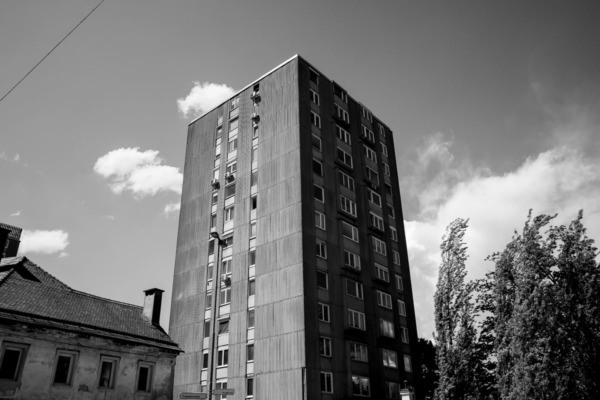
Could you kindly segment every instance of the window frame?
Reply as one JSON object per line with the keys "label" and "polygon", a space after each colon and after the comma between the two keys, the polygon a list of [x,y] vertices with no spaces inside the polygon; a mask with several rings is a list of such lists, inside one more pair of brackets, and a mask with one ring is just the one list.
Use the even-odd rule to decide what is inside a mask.
{"label": "window frame", "polygon": [[[370,397],[370,384],[369,377],[362,376],[356,375],[351,375],[352,385],[352,392],[353,396],[362,397]],[[364,392],[364,385],[363,381],[366,381],[366,392]],[[358,393],[354,390],[358,387]]]}
{"label": "window frame", "polygon": [[338,175],[340,179],[340,185],[352,191],[353,193],[355,190],[355,183],[354,178],[344,172],[340,170],[338,170]]}
{"label": "window frame", "polygon": [[[115,388],[118,374],[117,375],[119,360],[119,358],[105,355],[100,355],[100,365],[98,373],[98,390],[112,390]],[[103,385],[103,379],[107,378],[103,378],[104,372],[104,363],[112,365],[109,378],[108,379],[107,386]]]}
{"label": "window frame", "polygon": [[[136,392],[148,393],[152,391],[153,382],[154,374],[154,364],[149,362],[143,361],[138,361],[138,364],[136,376]],[[144,389],[140,389],[140,384],[143,383],[139,380],[143,377],[141,377],[141,372],[142,368],[148,369],[147,375],[145,380]]]}
{"label": "window frame", "polygon": [[[315,158],[313,158],[312,167],[313,173],[317,175],[318,176],[323,177],[323,165],[321,161]],[[315,169],[316,167],[318,170],[317,172]]]}
{"label": "window frame", "polygon": [[[325,203],[325,192],[324,188],[316,184],[313,184],[313,195],[316,201],[318,201],[322,203]],[[315,195],[317,195],[317,191],[321,193],[320,198]]]}
{"label": "window frame", "polygon": [[365,314],[359,311],[351,309],[347,309],[347,322],[349,327],[352,328],[362,330],[366,330],[366,323]]}
{"label": "window frame", "polygon": [[372,236],[372,239],[373,251],[383,256],[387,256],[387,247],[386,242],[374,236]]}
{"label": "window frame", "polygon": [[320,229],[326,231],[326,218],[325,214],[320,212],[320,211],[315,210],[315,227]]}
{"label": "window frame", "polygon": [[318,320],[322,322],[329,323],[330,323],[330,307],[328,304],[324,303],[318,302],[318,308],[317,312]]}
{"label": "window frame", "polygon": [[[351,361],[365,362],[368,363],[368,346],[364,344],[357,342],[350,342],[349,344],[350,346],[349,353]],[[356,357],[357,354],[360,357]]]}
{"label": "window frame", "polygon": [[309,97],[312,103],[313,103],[318,106],[320,106],[320,98],[319,94],[315,91],[311,89],[309,89]]}
{"label": "window frame", "polygon": [[375,163],[377,163],[377,154],[374,150],[369,147],[365,145],[363,145],[363,149],[364,151],[363,153],[365,157]]}
{"label": "window frame", "polygon": [[332,339],[328,337],[320,336],[319,337],[319,355],[325,357],[332,357]]}
{"label": "window frame", "polygon": [[360,256],[357,254],[348,250],[344,249],[344,266],[359,271],[361,270],[361,265]]}
{"label": "window frame", "polygon": [[377,302],[378,306],[391,310],[393,308],[392,304],[392,296],[389,294],[385,292],[378,290],[376,290]]}
{"label": "window frame", "polygon": [[320,371],[320,388],[322,393],[333,393],[333,373],[329,372]]}
{"label": "window frame", "polygon": [[324,240],[316,239],[316,256],[323,259],[327,260],[327,244]]}
{"label": "window frame", "polygon": [[[54,371],[52,383],[53,386],[71,386],[73,381],[74,372],[78,353],[79,352],[60,349],[56,353],[54,367]],[[69,365],[66,373],[65,382],[57,382],[59,363],[61,357],[69,358]]]}
{"label": "window frame", "polygon": [[352,155],[348,153],[339,147],[337,147],[337,151],[336,153],[337,157],[336,159],[342,163],[344,165],[350,168],[353,168],[353,160]]}
{"label": "window frame", "polygon": [[21,380],[23,368],[29,347],[29,344],[23,343],[19,343],[3,341],[0,356],[0,367],[5,367],[5,362],[7,362],[6,355],[6,351],[14,351],[18,352],[18,358],[14,367],[10,369],[14,371],[11,377],[4,377],[0,379],[0,381],[7,381],[18,382]]}
{"label": "window frame", "polygon": [[390,281],[390,277],[389,268],[378,263],[374,263],[375,268],[376,272],[376,278],[385,282],[389,282]]}
{"label": "window frame", "polygon": [[395,285],[397,290],[400,291],[404,291],[403,283],[403,279],[401,275],[395,274]]}
{"label": "window frame", "polygon": [[343,142],[349,145],[351,145],[351,135],[348,131],[336,124],[335,127],[336,132],[336,136]]}
{"label": "window frame", "polygon": [[[357,281],[347,278],[346,281],[346,294],[352,297],[362,300],[364,299],[364,291],[363,284]],[[350,289],[352,284],[352,292]]]}
{"label": "window frame", "polygon": [[395,329],[393,321],[388,320],[384,318],[379,318],[379,330],[381,335],[387,337],[391,338],[395,338]]}
{"label": "window frame", "polygon": [[[341,221],[342,225],[342,236],[355,242],[359,243],[359,231],[357,227],[345,221]],[[347,236],[346,233],[347,229],[344,228],[348,228],[351,236]]]}
{"label": "window frame", "polygon": [[[328,278],[328,273],[324,271],[317,270],[317,279],[316,284],[317,282],[317,287],[326,290],[328,290],[329,285]],[[319,286],[319,276],[320,276],[324,277],[325,287],[321,286]]]}
{"label": "window frame", "polygon": [[320,116],[316,113],[312,111],[310,112],[311,116],[311,125],[317,127],[315,128],[321,129],[321,120]]}
{"label": "window frame", "polygon": [[342,195],[340,195],[340,209],[350,215],[354,217],[357,217],[357,206],[355,202]]}
{"label": "window frame", "polygon": [[368,192],[367,190],[369,202],[380,208],[382,207],[382,202],[381,195],[380,195],[372,189],[368,188]]}
{"label": "window frame", "polygon": [[398,367],[398,359],[397,352],[393,350],[384,348],[382,348],[382,362],[384,367],[397,369]]}

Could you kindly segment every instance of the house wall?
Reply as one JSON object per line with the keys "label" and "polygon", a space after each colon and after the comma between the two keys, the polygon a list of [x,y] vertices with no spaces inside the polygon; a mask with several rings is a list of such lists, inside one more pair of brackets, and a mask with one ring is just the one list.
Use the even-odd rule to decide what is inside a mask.
{"label": "house wall", "polygon": [[[61,331],[23,326],[7,325],[0,327],[0,346],[10,343],[29,345],[22,363],[22,371],[17,381],[0,380],[0,399],[20,399],[35,400],[39,399],[116,400],[132,399],[141,400],[166,400],[172,398],[172,385],[175,354],[162,351],[155,347],[132,345],[103,338]],[[56,368],[57,354],[61,350],[72,351],[76,353],[71,385],[57,384],[53,383]],[[99,389],[100,361],[102,356],[110,356],[118,359],[114,389]],[[150,392],[136,392],[138,366],[140,362],[146,362],[153,365],[152,387]]]}

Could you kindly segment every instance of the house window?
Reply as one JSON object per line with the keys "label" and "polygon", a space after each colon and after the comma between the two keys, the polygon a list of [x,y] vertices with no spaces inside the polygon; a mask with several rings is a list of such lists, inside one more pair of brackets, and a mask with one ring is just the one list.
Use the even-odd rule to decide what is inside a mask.
{"label": "house window", "polygon": [[385,242],[375,237],[372,237],[373,250],[377,253],[381,254],[381,255],[385,256],[387,255],[386,246]]}
{"label": "house window", "polygon": [[412,372],[412,366],[411,357],[406,355],[404,357],[404,368],[405,372]]}
{"label": "house window", "polygon": [[227,185],[225,188],[225,198],[228,198],[235,195],[235,191],[236,187],[235,183],[234,183]]}
{"label": "house window", "polygon": [[385,138],[386,135],[385,131],[385,127],[383,125],[379,124],[379,134],[383,137]]}
{"label": "house window", "polygon": [[374,191],[370,189],[368,189],[368,195],[369,201],[379,207],[383,206],[382,205],[381,200],[381,196]]}
{"label": "house window", "polygon": [[315,199],[319,201],[324,203],[324,189],[321,187],[317,185],[314,185],[314,195]]}
{"label": "house window", "polygon": [[391,235],[392,240],[398,242],[398,236],[397,229],[393,227],[390,227]]}
{"label": "house window", "polygon": [[321,162],[315,159],[313,159],[313,172],[318,176],[323,176],[323,167]]}
{"label": "house window", "polygon": [[230,304],[231,300],[231,287],[224,287],[220,289],[220,293],[219,300],[221,306],[228,304]]}
{"label": "house window", "polygon": [[221,273],[226,275],[230,275],[232,271],[232,259],[230,258],[226,258],[228,259],[223,259],[222,264],[222,268]]}
{"label": "house window", "polygon": [[68,351],[58,350],[55,363],[55,371],[53,383],[63,385],[71,385],[72,383],[73,372],[77,355],[77,353]]}
{"label": "house window", "polygon": [[[387,163],[383,162],[384,171],[385,175],[390,176],[391,174],[389,165]],[[390,190],[390,193],[391,195],[391,191]],[[391,189],[391,187],[389,188]]]}
{"label": "house window", "polygon": [[366,345],[354,342],[350,342],[350,359],[355,361],[368,362],[368,354],[367,347]]}
{"label": "house window", "polygon": [[363,299],[363,286],[361,283],[348,279],[346,281],[347,285],[346,286],[346,291],[348,295],[361,299]]}
{"label": "house window", "polygon": [[202,369],[206,369],[208,368],[209,358],[209,354],[208,352],[204,352],[203,354],[202,363]]}
{"label": "house window", "polygon": [[329,305],[322,303],[318,303],[318,318],[320,321],[329,323],[330,321],[330,309]]}
{"label": "house window", "polygon": [[347,250],[344,250],[344,266],[352,268],[360,271],[361,267],[360,262],[360,257],[356,254]]}
{"label": "house window", "polygon": [[378,174],[377,172],[368,167],[366,167],[366,174],[368,179],[377,184],[379,183]]}
{"label": "house window", "polygon": [[332,342],[330,338],[323,337],[319,337],[319,354],[322,356],[331,357],[332,355]]}
{"label": "house window", "polygon": [[314,134],[312,136],[312,146],[314,150],[321,151],[322,149],[322,145],[320,137]]}
{"label": "house window", "polygon": [[355,183],[353,178],[341,171],[338,171],[339,176],[341,185],[353,191],[355,190]]}
{"label": "house window", "polygon": [[230,107],[231,109],[238,108],[239,106],[239,97],[235,97],[237,98],[232,99],[230,103]]}
{"label": "house window", "polygon": [[334,104],[334,106],[337,118],[343,121],[348,124],[350,122],[349,120],[349,116],[348,112],[336,104]]}
{"label": "house window", "polygon": [[375,151],[368,147],[367,146],[363,146],[364,152],[365,157],[372,161],[376,163],[377,161],[377,156]]}
{"label": "house window", "polygon": [[255,250],[250,250],[248,254],[248,266],[251,267],[255,265],[256,259],[256,255]]}
{"label": "house window", "polygon": [[257,235],[257,226],[256,222],[251,222],[250,225],[250,238],[255,238]]}
{"label": "house window", "polygon": [[316,255],[321,258],[326,259],[327,259],[327,250],[326,243],[320,240],[316,240]]}
{"label": "house window", "polygon": [[113,357],[101,356],[100,367],[99,388],[110,389],[115,387],[116,374],[118,363],[118,359]]}
{"label": "house window", "polygon": [[359,237],[358,228],[344,221],[342,221],[342,232],[343,236],[356,242],[359,242]]}
{"label": "house window", "polygon": [[382,354],[383,364],[385,367],[394,368],[398,368],[397,354],[395,351],[387,349],[382,349]]}
{"label": "house window", "polygon": [[311,89],[309,89],[311,102],[317,105],[317,106],[320,105],[320,99],[318,93],[317,93]]}
{"label": "house window", "polygon": [[222,335],[230,333],[229,332],[229,320],[223,320],[225,321],[220,321],[218,327],[218,335]]}
{"label": "house window", "polygon": [[236,150],[237,148],[238,140],[237,135],[233,137],[231,137],[229,138],[228,143],[228,152],[232,152]]}
{"label": "house window", "polygon": [[211,204],[213,205],[217,204],[218,198],[218,192],[216,192],[212,194],[212,202]]}
{"label": "house window", "polygon": [[384,292],[377,290],[377,304],[382,307],[389,309],[392,309],[392,296]]}
{"label": "house window", "polygon": [[389,272],[388,268],[384,266],[377,263],[375,263],[376,277],[381,280],[387,282],[389,282]]}
{"label": "house window", "polygon": [[362,330],[366,330],[365,315],[364,313],[349,309],[348,310],[347,316],[348,318],[348,323],[349,327],[358,329]]}
{"label": "house window", "polygon": [[217,367],[229,365],[228,364],[228,348],[218,349],[217,360]]}
{"label": "house window", "polygon": [[356,203],[341,195],[340,196],[341,209],[347,213],[355,217],[357,216],[357,214]]}
{"label": "house window", "polygon": [[332,381],[332,373],[328,372],[320,372],[320,386],[321,392],[326,393],[331,393],[333,392]]}
{"label": "house window", "polygon": [[395,250],[392,251],[393,255],[393,263],[397,265],[401,265],[401,261],[399,252]]}
{"label": "house window", "polygon": [[205,320],[204,323],[204,328],[203,330],[204,338],[208,338],[210,335],[210,327],[211,325],[210,320]]}
{"label": "house window", "polygon": [[230,163],[227,165],[226,166],[226,174],[232,174],[236,173],[237,169],[237,162],[233,161],[235,162]]}
{"label": "house window", "polygon": [[382,143],[380,143],[381,149],[381,151],[384,156],[388,156],[388,150],[386,145]]}
{"label": "house window", "polygon": [[375,141],[375,137],[373,132],[365,126],[363,125],[361,125],[362,136],[366,139],[372,142],[374,142]]}
{"label": "house window", "polygon": [[341,127],[337,125],[335,125],[336,134],[338,138],[349,145],[351,145],[351,134]]}
{"label": "house window", "polygon": [[216,227],[217,221],[217,214],[215,213],[213,214],[211,214],[211,218],[210,227],[212,228]]}
{"label": "house window", "polygon": [[396,289],[400,291],[403,291],[403,280],[401,276],[399,275],[395,275],[395,279]]}
{"label": "house window", "polygon": [[255,311],[253,308],[252,310],[248,310],[247,317],[247,328],[254,328],[255,326]]}
{"label": "house window", "polygon": [[409,336],[408,329],[405,327],[401,327],[401,338],[402,342],[408,344],[409,342]]}
{"label": "house window", "polygon": [[400,317],[401,316],[406,316],[406,306],[405,302],[401,300],[397,300],[399,312]]}
{"label": "house window", "polygon": [[351,168],[353,167],[353,163],[352,156],[343,150],[339,148],[337,148],[337,159],[343,163],[344,164]]}
{"label": "house window", "polygon": [[363,106],[361,106],[361,113],[364,118],[371,122],[372,122],[372,113],[367,109]]}
{"label": "house window", "polygon": [[253,296],[255,295],[256,287],[256,283],[254,279],[248,281],[248,296]]}
{"label": "house window", "polygon": [[394,331],[394,327],[393,322],[382,318],[381,317],[379,321],[380,323],[380,331],[382,335],[387,337],[394,338],[395,336]]}
{"label": "house window", "polygon": [[253,211],[257,209],[257,196],[252,196],[250,200],[251,211]]}
{"label": "house window", "polygon": [[211,291],[207,291],[206,293],[205,300],[205,309],[211,309],[212,307],[212,293]]}
{"label": "house window", "polygon": [[385,382],[386,392],[386,398],[389,399],[400,399],[400,384],[395,382]]}
{"label": "house window", "polygon": [[136,387],[137,391],[146,392],[150,392],[152,388],[153,369],[153,365],[149,363],[145,362],[140,362],[138,366],[137,377],[137,382]]}
{"label": "house window", "polygon": [[319,81],[319,74],[314,71],[315,70],[309,69],[309,77],[310,81],[316,85],[318,85]]}
{"label": "house window", "polygon": [[255,170],[251,172],[251,187],[256,186],[258,182],[258,172],[259,171]]}
{"label": "house window", "polygon": [[392,205],[388,204],[389,216],[394,219],[395,219],[395,211]]}
{"label": "house window", "polygon": [[235,213],[234,212],[234,207],[232,206],[227,208],[226,208],[224,212],[224,216],[225,222],[232,221],[234,217]]}
{"label": "house window", "polygon": [[315,113],[311,111],[311,121],[312,125],[318,128],[321,128],[321,121],[320,116]]}
{"label": "house window", "polygon": [[328,276],[326,272],[321,271],[317,271],[317,286],[323,289],[328,289]]}
{"label": "house window", "polygon": [[246,380],[246,396],[249,397],[253,397],[254,391],[254,378],[252,377],[247,377]]}
{"label": "house window", "polygon": [[323,230],[326,230],[326,218],[324,214],[320,212],[316,211],[315,212],[315,226]]}
{"label": "house window", "polygon": [[247,362],[254,361],[254,344],[248,344],[247,347]]}
{"label": "house window", "polygon": [[370,396],[370,389],[369,378],[360,376],[352,375],[352,387],[353,395],[358,396],[362,396],[366,397]]}

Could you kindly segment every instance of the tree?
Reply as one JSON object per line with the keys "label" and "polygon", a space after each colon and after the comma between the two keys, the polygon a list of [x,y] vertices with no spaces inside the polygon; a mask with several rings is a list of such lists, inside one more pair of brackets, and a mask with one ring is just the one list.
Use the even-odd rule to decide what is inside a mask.
{"label": "tree", "polygon": [[419,391],[425,400],[432,400],[438,383],[438,379],[436,359],[436,349],[433,343],[429,340],[423,338],[419,338],[418,343],[418,350],[420,355],[421,365],[421,370],[420,389]]}
{"label": "tree", "polygon": [[478,378],[481,373],[481,355],[477,348],[477,333],[474,322],[475,314],[474,307],[471,299],[475,286],[470,283],[465,283],[466,271],[465,264],[467,257],[464,236],[469,220],[457,219],[450,224],[442,241],[441,248],[442,261],[439,268],[438,281],[434,298],[435,308],[437,364],[439,373],[439,382],[435,394],[435,399],[440,400],[469,399],[478,399],[482,397],[479,391]]}

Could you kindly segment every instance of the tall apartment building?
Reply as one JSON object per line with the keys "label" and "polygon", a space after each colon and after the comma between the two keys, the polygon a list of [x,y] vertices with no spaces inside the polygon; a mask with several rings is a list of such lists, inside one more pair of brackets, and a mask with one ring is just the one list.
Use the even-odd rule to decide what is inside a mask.
{"label": "tall apartment building", "polygon": [[371,111],[299,56],[292,57],[189,125],[174,277],[170,335],[186,352],[177,358],[174,398],[185,392],[207,392],[216,387],[217,399],[224,388],[235,390],[227,399],[285,399],[410,398],[419,370],[416,351],[417,335],[392,132]]}

